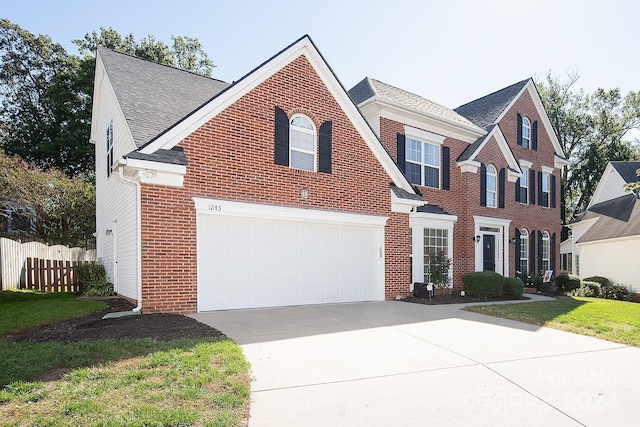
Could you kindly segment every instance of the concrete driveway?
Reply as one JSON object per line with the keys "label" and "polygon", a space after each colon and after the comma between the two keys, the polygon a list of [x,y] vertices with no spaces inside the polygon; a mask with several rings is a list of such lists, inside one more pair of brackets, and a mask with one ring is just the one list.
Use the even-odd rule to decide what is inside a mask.
{"label": "concrete driveway", "polygon": [[640,393],[640,349],[583,336],[462,311],[460,305],[427,306],[393,301],[363,303],[212,312],[196,314],[194,318],[221,331],[241,345],[252,367],[250,426],[581,426],[638,426],[637,406]]}

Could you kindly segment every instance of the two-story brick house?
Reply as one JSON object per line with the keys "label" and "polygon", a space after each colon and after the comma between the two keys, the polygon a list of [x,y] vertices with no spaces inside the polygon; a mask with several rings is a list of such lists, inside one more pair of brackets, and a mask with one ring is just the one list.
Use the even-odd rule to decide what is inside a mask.
{"label": "two-story brick house", "polygon": [[429,100],[367,77],[348,92],[359,107],[399,167],[424,197],[425,205],[417,208],[410,214],[412,258],[412,281],[429,281],[429,254],[440,250],[453,259],[453,287],[461,288],[461,275],[470,271],[492,270],[507,276],[553,270],[559,265],[558,241],[560,232],[559,193],[560,171],[566,161],[532,80],[527,79],[452,110]]}
{"label": "two-story brick house", "polygon": [[[391,299],[411,292],[411,283],[425,280],[424,258],[431,248],[444,249],[453,260],[453,284],[460,288],[462,273],[487,268],[512,276],[523,261],[536,270],[555,264],[555,236],[559,234],[560,214],[556,206],[558,169],[562,156],[532,82],[528,80],[459,108],[458,112],[368,78],[348,94],[307,35],[292,44],[231,85],[99,47],[97,54],[91,136],[96,148],[97,254],[119,294],[137,301],[143,311],[191,312],[209,310]],[[508,100],[493,117],[481,108],[487,97],[497,110],[498,99]],[[519,244],[510,243],[517,228]],[[540,248],[543,256],[528,256]]]}

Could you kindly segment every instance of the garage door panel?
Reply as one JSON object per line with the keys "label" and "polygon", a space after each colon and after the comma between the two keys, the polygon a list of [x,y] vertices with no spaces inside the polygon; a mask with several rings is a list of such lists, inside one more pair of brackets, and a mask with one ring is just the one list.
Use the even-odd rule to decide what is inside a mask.
{"label": "garage door panel", "polygon": [[382,227],[347,225],[209,215],[198,215],[198,307],[200,311],[209,310],[357,301],[381,299],[383,295],[383,260],[379,255],[379,248],[382,244],[383,234]]}

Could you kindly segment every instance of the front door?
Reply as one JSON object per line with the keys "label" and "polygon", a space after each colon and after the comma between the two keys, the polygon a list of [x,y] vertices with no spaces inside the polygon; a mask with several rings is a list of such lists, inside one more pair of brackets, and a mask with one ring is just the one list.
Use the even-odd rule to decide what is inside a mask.
{"label": "front door", "polygon": [[483,249],[483,271],[495,271],[495,235],[489,234],[484,234],[482,239]]}

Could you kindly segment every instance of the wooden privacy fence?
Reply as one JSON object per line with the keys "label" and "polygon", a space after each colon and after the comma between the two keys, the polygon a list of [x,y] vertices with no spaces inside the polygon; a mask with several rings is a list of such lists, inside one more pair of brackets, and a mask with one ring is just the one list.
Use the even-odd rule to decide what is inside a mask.
{"label": "wooden privacy fence", "polygon": [[78,281],[77,275],[75,272],[75,267],[89,262],[74,261],[48,260],[28,257],[26,265],[26,288],[44,292],[66,292],[79,293],[83,291],[82,286]]}
{"label": "wooden privacy fence", "polygon": [[74,262],[96,262],[96,249],[90,250],[82,248],[72,248],[60,245],[52,246],[37,242],[22,243],[6,238],[0,238],[0,289],[5,290],[18,289],[27,287],[27,258],[37,258],[41,260],[58,260]]}

